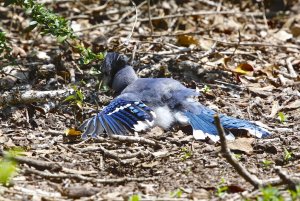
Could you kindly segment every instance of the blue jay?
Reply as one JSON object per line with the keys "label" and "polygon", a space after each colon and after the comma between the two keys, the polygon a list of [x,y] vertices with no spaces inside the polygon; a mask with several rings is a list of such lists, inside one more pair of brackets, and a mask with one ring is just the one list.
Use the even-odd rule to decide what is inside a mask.
{"label": "blue jay", "polygon": [[[103,82],[108,84],[115,92],[119,94],[115,99],[100,112],[93,117],[87,120],[80,126],[79,130],[84,130],[81,138],[87,138],[88,136],[95,137],[104,133],[108,135],[112,134],[123,135],[137,131],[144,131],[154,126],[158,126],[166,130],[175,124],[184,125],[191,125],[193,129],[193,135],[196,140],[203,140],[209,138],[215,142],[219,140],[218,132],[215,125],[213,116],[216,112],[206,107],[193,99],[200,94],[194,90],[187,88],[179,82],[170,78],[138,78],[132,67],[128,63],[126,57],[114,52],[109,52],[106,56],[103,62],[101,70],[103,74]],[[229,130],[242,129],[259,138],[269,136],[270,132],[250,121],[234,118],[221,114],[219,116],[222,124],[227,134],[227,138],[232,140],[236,137]]]}

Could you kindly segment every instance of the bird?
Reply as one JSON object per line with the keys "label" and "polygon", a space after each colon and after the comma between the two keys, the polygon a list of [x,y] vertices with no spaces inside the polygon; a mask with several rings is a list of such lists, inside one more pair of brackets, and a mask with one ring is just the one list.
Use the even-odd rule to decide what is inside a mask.
{"label": "bird", "polygon": [[[209,139],[216,143],[220,139],[214,120],[215,111],[203,105],[194,98],[200,95],[195,89],[191,89],[186,87],[178,81],[171,78],[139,78],[132,67],[129,63],[129,59],[124,55],[114,52],[108,52],[105,57],[101,66],[102,82],[107,84],[117,95],[111,102],[95,115],[83,122],[79,129],[83,131],[82,136],[83,139],[90,137],[94,138],[100,135],[127,135],[131,133],[146,131],[151,128],[157,126],[165,130],[169,130],[173,125],[191,125],[193,132],[194,140],[202,140]],[[226,133],[226,138],[233,141],[235,137],[232,130],[244,130],[258,138],[263,138],[272,134],[265,128],[259,126],[254,122],[249,121],[228,116],[224,114],[219,114],[220,121]]]}

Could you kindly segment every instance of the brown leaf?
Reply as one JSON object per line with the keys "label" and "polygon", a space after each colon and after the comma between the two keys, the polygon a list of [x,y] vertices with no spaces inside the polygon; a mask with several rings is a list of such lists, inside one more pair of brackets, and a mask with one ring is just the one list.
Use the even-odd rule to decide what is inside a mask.
{"label": "brown leaf", "polygon": [[286,106],[283,107],[286,109],[296,109],[300,108],[300,100],[297,100],[291,103]]}
{"label": "brown leaf", "polygon": [[67,135],[76,136],[81,135],[81,131],[76,130],[73,128],[69,128],[65,130],[65,134]]}
{"label": "brown leaf", "polygon": [[168,28],[168,24],[166,20],[164,19],[159,19],[155,20],[152,20],[152,22],[153,26],[157,29],[167,30]]}
{"label": "brown leaf", "polygon": [[191,45],[197,45],[199,44],[199,40],[193,36],[189,35],[181,35],[177,36],[177,44],[182,46],[186,46],[187,47]]}
{"label": "brown leaf", "polygon": [[236,67],[234,71],[240,75],[253,75],[254,68],[252,67],[253,66],[247,63],[242,63],[240,64]]}
{"label": "brown leaf", "polygon": [[294,37],[293,36],[293,35],[284,30],[281,30],[279,31],[273,35],[276,39],[283,41],[286,41]]}
{"label": "brown leaf", "polygon": [[229,141],[228,143],[228,147],[232,150],[236,150],[244,152],[247,154],[249,154],[253,152],[253,150],[252,143],[254,142],[254,138],[237,138],[237,139],[233,141]]}

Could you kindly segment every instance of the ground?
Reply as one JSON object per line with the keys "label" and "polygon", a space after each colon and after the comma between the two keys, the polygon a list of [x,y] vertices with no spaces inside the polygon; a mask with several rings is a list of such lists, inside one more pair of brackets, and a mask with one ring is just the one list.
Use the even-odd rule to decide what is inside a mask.
{"label": "ground", "polygon": [[[23,31],[29,26],[30,18],[20,6],[0,7],[0,29],[5,31],[17,65],[0,64],[0,109],[0,149],[7,151],[21,146],[22,152],[15,159],[18,165],[17,173],[11,180],[9,186],[0,186],[0,200],[136,200],[131,195],[138,195],[142,200],[256,200],[263,193],[244,180],[222,155],[220,144],[208,141],[194,141],[190,127],[175,127],[170,131],[164,131],[159,128],[154,128],[147,132],[123,138],[108,138],[104,136],[94,139],[81,140],[77,135],[66,135],[64,130],[77,127],[83,119],[90,117],[106,105],[115,96],[112,91],[99,87],[99,78],[91,69],[91,65],[79,65],[79,55],[67,44],[58,42],[55,37],[41,34],[38,28],[30,32]],[[298,1],[266,1],[262,2],[250,1],[193,1],[186,0],[158,1],[152,0],[149,8],[147,1],[71,1],[42,1],[47,8],[71,21],[71,25],[83,45],[91,48],[95,52],[116,51],[128,56],[131,63],[140,77],[171,77],[192,88],[202,91],[199,101],[205,105],[227,115],[259,122],[269,127],[272,135],[264,139],[257,139],[246,134],[239,134],[238,140],[228,143],[233,155],[250,173],[261,179],[279,178],[273,166],[280,166],[291,178],[299,178],[300,164],[300,150],[299,146],[300,132],[300,58],[300,22],[299,13],[300,5]],[[73,89],[84,94],[85,99],[76,103],[64,100]],[[285,199],[290,199],[286,184],[276,187]],[[40,91],[47,91],[48,95],[38,96]],[[153,22],[149,24],[149,12]],[[99,63],[93,63],[94,67],[99,67]]]}

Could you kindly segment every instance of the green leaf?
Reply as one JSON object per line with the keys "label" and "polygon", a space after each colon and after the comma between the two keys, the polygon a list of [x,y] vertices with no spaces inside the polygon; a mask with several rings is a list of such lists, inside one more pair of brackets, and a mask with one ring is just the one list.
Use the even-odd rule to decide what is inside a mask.
{"label": "green leaf", "polygon": [[16,174],[16,170],[17,166],[16,162],[12,161],[2,160],[0,163],[0,183],[3,185],[8,185],[12,177]]}
{"label": "green leaf", "polygon": [[67,35],[65,36],[58,36],[57,39],[59,43],[61,43],[65,41],[68,37]]}
{"label": "green leaf", "polygon": [[283,112],[279,112],[278,115],[278,117],[281,123],[285,122],[286,121],[286,117]]}
{"label": "green leaf", "polygon": [[76,90],[76,93],[78,97],[80,100],[81,101],[85,100],[84,99],[84,96],[81,91],[82,90]]}
{"label": "green leaf", "polygon": [[292,152],[290,152],[286,149],[284,149],[284,159],[285,161],[289,161],[292,157]]}
{"label": "green leaf", "polygon": [[5,154],[3,159],[0,162],[0,184],[5,185],[9,185],[10,181],[12,178],[12,177],[16,175],[17,171],[17,164],[13,157],[15,157],[20,155],[22,151],[22,149],[18,147],[15,148],[10,150],[9,150],[7,154]]}
{"label": "green leaf", "polygon": [[129,201],[140,201],[140,199],[141,199],[139,195],[135,194],[135,195],[130,196],[128,200]]}
{"label": "green leaf", "polygon": [[170,193],[170,196],[173,198],[181,198],[182,194],[182,190],[180,189],[179,189],[175,190],[175,191]]}
{"label": "green leaf", "polygon": [[70,95],[63,100],[67,102],[68,101],[72,101],[76,99],[75,95]]}

